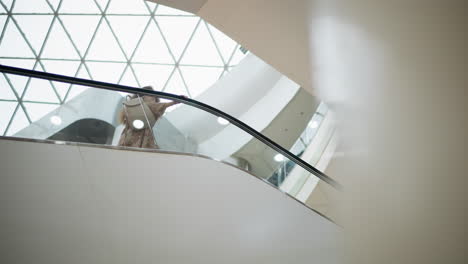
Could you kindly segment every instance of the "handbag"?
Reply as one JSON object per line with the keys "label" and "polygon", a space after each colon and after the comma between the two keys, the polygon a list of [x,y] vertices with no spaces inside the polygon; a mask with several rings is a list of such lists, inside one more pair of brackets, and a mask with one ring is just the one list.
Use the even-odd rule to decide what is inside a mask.
{"label": "handbag", "polygon": [[152,128],[156,122],[155,116],[152,112],[147,104],[142,100],[140,96],[133,98],[127,97],[126,101],[123,102],[123,106],[125,111],[126,118],[130,126],[135,130],[141,130],[147,128],[148,124]]}

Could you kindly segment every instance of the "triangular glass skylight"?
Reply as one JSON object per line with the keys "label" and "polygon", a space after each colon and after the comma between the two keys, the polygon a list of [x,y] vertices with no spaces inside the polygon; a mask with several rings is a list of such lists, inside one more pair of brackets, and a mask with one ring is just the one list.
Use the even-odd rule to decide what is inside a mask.
{"label": "triangular glass skylight", "polygon": [[18,107],[16,113],[11,117],[11,121],[10,126],[5,129],[7,129],[6,134],[8,136],[14,135],[16,133],[26,127],[30,124],[26,116],[26,115],[21,107]]}
{"label": "triangular glass skylight", "polygon": [[13,92],[11,87],[7,80],[5,78],[3,74],[0,74],[0,100],[15,100],[16,98],[14,92]]}
{"label": "triangular glass skylight", "polygon": [[23,99],[26,101],[35,101],[53,103],[60,103],[60,101],[52,86],[50,81],[39,79],[33,78],[30,82],[27,91],[26,91]]}
{"label": "triangular glass skylight", "polygon": [[120,48],[118,43],[107,23],[101,23],[94,40],[90,47],[89,53],[87,54],[87,58],[90,60],[119,61],[124,62],[127,60],[126,59],[124,54]]}
{"label": "triangular glass skylight", "polygon": [[0,114],[1,112],[0,121],[0,135],[4,135],[5,129],[7,128],[8,124],[11,120],[13,114],[18,104],[17,102],[10,102],[0,101]]}
{"label": "triangular glass skylight", "polygon": [[107,10],[107,14],[149,14],[150,12],[146,6],[144,1],[139,0],[135,1],[127,0],[112,0]]}
{"label": "triangular glass skylight", "polygon": [[201,67],[181,66],[181,72],[188,87],[191,87],[190,92],[192,97],[195,97],[215,83],[219,78],[224,70],[223,68],[207,67]]}
{"label": "triangular glass skylight", "polygon": [[160,27],[162,32],[166,38],[166,39],[171,50],[177,61],[178,61],[183,51],[187,45],[191,37],[194,32],[196,26],[200,19],[196,17],[181,17],[165,16],[157,17],[157,21]]}
{"label": "triangular glass skylight", "polygon": [[61,15],[60,18],[71,37],[73,41],[76,45],[81,55],[84,55],[89,45],[94,33],[97,26],[102,16],[97,16],[89,15],[85,16],[67,15]]}
{"label": "triangular glass skylight", "polygon": [[137,44],[142,36],[145,29],[147,25],[150,20],[144,16],[110,16],[106,19],[108,19],[114,32],[119,40],[127,56],[131,56],[136,47]]}
{"label": "triangular glass skylight", "polygon": [[96,3],[97,1],[99,7],[103,10],[105,10],[105,9],[107,6],[109,2],[109,0],[96,0]]}
{"label": "triangular glass skylight", "polygon": [[142,41],[136,51],[133,61],[140,62],[171,64],[175,63],[164,40],[163,36],[155,23],[151,23],[147,29]]}
{"label": "triangular glass skylight", "polygon": [[88,62],[87,65],[90,72],[94,79],[100,81],[113,83],[117,83],[119,81],[120,77],[123,73],[126,66],[126,64],[124,63],[119,63],[99,62]]}
{"label": "triangular glass skylight", "polygon": [[10,21],[7,26],[5,33],[0,46],[0,57],[34,58],[35,57],[32,51],[14,23],[13,21]]}
{"label": "triangular glass skylight", "polygon": [[[238,48],[235,42],[193,14],[145,1],[111,0],[16,0],[10,17],[7,13],[12,7],[13,0],[0,0],[0,25],[4,32],[0,41],[0,63],[12,66],[49,72],[83,78],[135,86],[151,85],[156,89],[195,97],[219,79],[225,68],[230,68],[245,56]],[[5,74],[8,80],[0,78],[1,91],[0,102],[10,110],[0,116],[0,135],[7,129],[8,136],[14,134],[32,121],[39,119],[58,104],[65,103],[88,89],[86,87],[27,78],[9,74]],[[17,104],[17,97],[21,98],[21,104]],[[57,9],[57,16],[53,13]],[[10,81],[13,91],[9,86]]]}
{"label": "triangular glass skylight", "polygon": [[[82,13],[89,14],[97,14],[101,13],[98,7],[93,0],[63,0],[62,4],[59,11],[62,13],[69,13],[84,14]],[[28,0],[26,0],[30,2],[32,1]],[[37,1],[41,1],[39,0],[34,0]]]}
{"label": "triangular glass skylight", "polygon": [[54,23],[49,36],[42,55],[42,58],[67,59],[72,59],[79,60],[80,57],[74,48],[72,43],[66,34],[63,27],[60,23]]}
{"label": "triangular glass skylight", "polygon": [[21,29],[34,27],[36,30],[26,32],[26,38],[32,46],[37,55],[41,49],[45,39],[47,33],[51,25],[52,20],[52,16],[42,16],[20,15],[15,15],[14,17]]}
{"label": "triangular glass skylight", "polygon": [[45,0],[33,0],[35,1],[27,0],[15,0],[15,4],[13,10],[14,13],[51,13],[52,11],[51,9]]}
{"label": "triangular glass skylight", "polygon": [[5,10],[6,8],[6,11],[8,11],[12,8],[11,7],[13,0],[2,0],[1,2],[2,8],[3,6]]}
{"label": "triangular glass skylight", "polygon": [[180,10],[169,7],[168,6],[158,5],[156,12],[156,14],[160,15],[164,15],[185,16],[193,16],[193,14]]}
{"label": "triangular glass skylight", "polygon": [[237,45],[237,43],[230,38],[214,27],[210,25],[209,28],[210,32],[214,39],[221,53],[225,63],[227,63],[231,57]]}
{"label": "triangular glass skylight", "polygon": [[[64,75],[69,76],[75,76],[80,66],[80,62],[76,61],[63,61],[47,60],[43,60],[42,65],[44,66],[44,70],[47,72]],[[52,82],[52,84],[62,100],[65,99],[66,94],[67,94],[71,84],[59,82]]]}
{"label": "triangular glass skylight", "polygon": [[[200,23],[183,56],[180,64],[193,65],[202,65],[223,66],[224,64],[211,36],[209,33],[205,23]],[[206,52],[201,53],[198,51],[206,49]]]}
{"label": "triangular glass skylight", "polygon": [[48,0],[48,1],[52,6],[53,10],[56,10],[58,8],[59,4],[62,0]]}
{"label": "triangular glass skylight", "polygon": [[24,92],[26,85],[28,82],[29,78],[24,77],[16,75],[8,74],[4,74],[5,78],[12,84],[14,90],[15,90],[19,97],[21,97]]}
{"label": "triangular glass skylight", "polygon": [[180,70],[175,70],[168,83],[164,92],[176,94],[181,95],[190,96],[190,94],[185,87],[185,84],[180,74]]}
{"label": "triangular glass skylight", "polygon": [[158,65],[138,64],[134,64],[133,67],[136,73],[136,77],[137,77],[139,81],[141,86],[153,86],[153,90],[162,90],[165,86],[169,77],[174,69],[174,65]]}
{"label": "triangular glass skylight", "polygon": [[119,83],[120,84],[133,87],[137,87],[139,86],[137,80],[134,75],[132,69],[129,67],[127,67],[126,71],[122,77]]}

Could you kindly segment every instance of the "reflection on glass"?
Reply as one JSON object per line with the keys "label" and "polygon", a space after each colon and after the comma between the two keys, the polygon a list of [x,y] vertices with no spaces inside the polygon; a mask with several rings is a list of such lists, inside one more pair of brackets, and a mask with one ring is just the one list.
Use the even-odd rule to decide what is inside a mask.
{"label": "reflection on glass", "polygon": [[[120,124],[123,125],[123,130],[120,136],[118,146],[154,149],[159,149],[155,136],[155,132],[153,128],[158,120],[162,117],[168,108],[179,103],[177,102],[161,102],[160,98],[154,96],[133,94],[126,96],[118,116]],[[148,90],[154,90],[150,85],[142,88]]]}
{"label": "reflection on glass", "polygon": [[[248,133],[224,119],[195,107],[169,100],[162,100],[156,96],[140,94],[130,94],[75,85],[74,87],[84,91],[60,105],[52,104],[54,108],[35,121],[30,121],[26,115],[22,123],[9,122],[12,112],[22,113],[24,107],[20,104],[12,105],[10,111],[5,111],[0,117],[0,124],[5,124],[6,135],[23,138],[64,142],[74,142],[113,146],[118,146],[122,149],[137,148],[152,151],[156,150],[200,155],[228,163],[245,170],[263,180],[279,187],[289,177],[298,177],[307,176],[304,186],[312,190],[319,182],[318,178]],[[295,154],[302,155],[313,139],[326,111],[319,107],[306,129],[290,150]],[[37,84],[49,85],[49,82],[33,82]],[[176,105],[179,107],[172,111],[166,111]],[[149,86],[143,89],[153,89]],[[5,74],[8,79],[10,74]],[[36,79],[20,77],[26,79]]]}
{"label": "reflection on glass", "polygon": [[[302,157],[305,151],[309,146],[317,133],[319,127],[328,111],[327,106],[323,103],[321,103],[318,108],[316,112],[308,123],[305,129],[298,139],[291,148],[290,151],[298,157]],[[274,172],[268,179],[270,183],[278,187],[280,187],[283,182],[289,175],[292,170],[296,165],[294,162],[287,160],[280,154],[279,154],[274,157],[274,160],[281,163],[280,170]]]}

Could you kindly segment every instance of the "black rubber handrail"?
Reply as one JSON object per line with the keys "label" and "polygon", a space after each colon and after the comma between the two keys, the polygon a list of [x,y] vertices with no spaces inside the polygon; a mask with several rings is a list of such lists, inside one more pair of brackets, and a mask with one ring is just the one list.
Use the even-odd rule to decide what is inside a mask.
{"label": "black rubber handrail", "polygon": [[270,139],[236,118],[204,103],[177,95],[156,91],[152,91],[144,89],[127,86],[96,81],[43,72],[8,66],[0,64],[0,72],[11,74],[48,80],[79,85],[108,90],[130,93],[135,93],[151,95],[183,103],[208,112],[216,116],[221,117],[227,120],[231,123],[278,152],[301,167],[337,189],[342,189],[341,185],[336,181],[290,152]]}

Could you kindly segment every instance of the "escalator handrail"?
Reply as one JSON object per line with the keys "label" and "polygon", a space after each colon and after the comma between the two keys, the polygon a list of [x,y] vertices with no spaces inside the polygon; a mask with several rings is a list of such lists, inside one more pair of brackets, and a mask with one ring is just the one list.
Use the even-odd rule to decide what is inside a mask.
{"label": "escalator handrail", "polygon": [[9,66],[0,64],[0,72],[17,75],[36,78],[65,83],[73,84],[114,91],[129,93],[136,93],[156,96],[161,98],[168,99],[186,104],[210,113],[216,116],[221,117],[227,120],[231,123],[278,152],[301,167],[325,182],[338,189],[342,188],[339,183],[300,158],[243,122],[224,112],[204,103],[185,97],[164,92],[147,90],[128,86],[97,81],[73,77],[50,73],[26,69]]}

